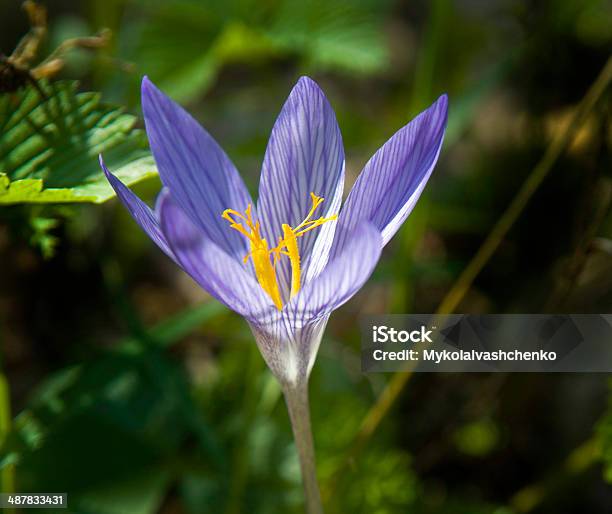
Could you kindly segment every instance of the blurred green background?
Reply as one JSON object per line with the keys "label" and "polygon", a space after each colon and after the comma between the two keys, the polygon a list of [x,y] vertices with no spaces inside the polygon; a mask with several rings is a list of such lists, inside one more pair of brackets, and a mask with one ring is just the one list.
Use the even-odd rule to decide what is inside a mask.
{"label": "blurred green background", "polygon": [[[101,91],[103,98],[139,115],[139,83],[144,73],[197,117],[225,148],[254,192],[267,139],[275,118],[297,77],[306,73],[321,84],[336,112],[345,142],[349,185],[378,146],[445,91],[450,97],[449,125],[440,161],[413,215],[384,252],[381,263],[363,291],[331,318],[310,383],[319,476],[328,512],[353,514],[608,513],[612,511],[612,398],[606,375],[484,374],[424,374],[409,378],[386,411],[376,402],[392,376],[361,374],[356,317],[367,313],[434,312],[554,140],[563,136],[580,102],[608,60],[612,49],[612,4],[606,0],[440,0],[426,1],[356,0],[166,0],[48,0],[49,32],[41,58],[69,37],[90,35],[107,26],[113,33],[109,45],[98,51],[73,50],[59,79],[78,79],[80,91]],[[0,421],[0,469],[4,490],[69,493],[69,512],[100,514],[195,513],[298,513],[304,511],[299,469],[284,403],[242,320],[208,298],[144,236],[116,200],[100,205],[0,205],[0,323],[3,415]],[[611,96],[608,84],[511,228],[455,308],[455,312],[610,312],[612,307]],[[19,1],[0,1],[0,49],[8,55],[29,27]],[[160,185],[155,177],[139,183],[136,191],[151,202]]]}

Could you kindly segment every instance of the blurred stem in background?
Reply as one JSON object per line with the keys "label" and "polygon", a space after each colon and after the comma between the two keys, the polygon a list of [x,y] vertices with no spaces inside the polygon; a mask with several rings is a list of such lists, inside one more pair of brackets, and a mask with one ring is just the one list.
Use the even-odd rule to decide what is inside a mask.
{"label": "blurred stem in background", "polygon": [[[5,375],[2,371],[2,361],[0,358],[0,448],[4,446],[5,440],[11,429],[11,412],[10,391],[8,382]],[[7,461],[1,469],[1,489],[2,493],[11,493],[15,492],[15,468],[13,463]]]}
{"label": "blurred stem in background", "polygon": [[551,170],[553,166],[566,148],[570,145],[575,135],[612,81],[612,57],[610,57],[600,73],[576,109],[566,130],[552,140],[545,154],[527,178],[509,206],[500,218],[468,265],[463,271],[441,303],[438,312],[444,314],[453,312],[464,297],[476,277],[484,267],[525,208],[533,195]]}
{"label": "blurred stem in background", "polygon": [[509,502],[516,512],[523,513],[528,513],[533,511],[545,498],[551,491],[562,490],[568,486],[575,478],[580,473],[585,471],[601,457],[601,449],[596,438],[593,437],[577,447],[569,455],[556,469],[542,480],[538,481],[523,488],[513,495]]}
{"label": "blurred stem in background", "polygon": [[[506,210],[494,226],[474,256],[460,275],[442,301],[436,313],[438,315],[450,314],[456,309],[470,288],[474,280],[490,259],[521,214],[536,191],[547,176],[560,156],[571,143],[578,130],[583,124],[599,100],[608,89],[612,80],[612,58],[611,56],[577,107],[566,129],[550,142],[546,152],[529,175]],[[412,376],[412,372],[396,372],[364,418],[358,433],[346,457],[333,476],[331,487],[335,480],[357,456],[400,396],[401,392]]]}
{"label": "blurred stem in background", "polygon": [[[435,0],[431,3],[427,24],[423,36],[422,51],[419,52],[412,87],[412,95],[408,108],[408,113],[411,117],[417,114],[433,101],[438,96],[434,92],[434,79],[436,64],[439,59],[440,50],[443,46],[447,23],[451,16],[452,6],[450,0]],[[412,264],[408,264],[404,259],[395,260],[396,264],[393,270],[394,281],[392,305],[396,311],[401,312],[411,311],[413,293]],[[408,255],[413,254],[415,246],[421,238],[424,231],[424,223],[419,223],[419,230],[403,230],[398,235],[398,251]],[[412,217],[413,224],[416,218]]]}
{"label": "blurred stem in background", "polygon": [[417,113],[421,111],[421,106],[429,104],[433,93],[434,73],[440,50],[444,45],[444,37],[448,21],[451,17],[452,7],[450,0],[434,0],[431,4],[427,26],[423,38],[423,50],[419,52],[419,55],[416,67],[410,109],[410,113]]}
{"label": "blurred stem in background", "polygon": [[254,345],[250,341],[244,346],[247,356],[245,360],[246,368],[246,378],[243,393],[242,407],[244,415],[241,422],[240,435],[237,439],[238,443],[234,449],[232,463],[232,475],[229,488],[228,502],[225,514],[239,514],[242,510],[244,498],[244,493],[248,483],[249,473],[249,467],[248,452],[244,452],[244,446],[251,446],[253,437],[252,428],[258,413],[258,396],[261,390],[254,385],[262,369],[263,362]]}
{"label": "blurred stem in background", "polygon": [[[0,448],[4,447],[8,434],[10,433],[12,420],[11,411],[10,390],[8,381],[3,371],[4,359],[2,354],[0,354]],[[15,488],[14,471],[14,465],[11,463],[5,463],[0,469],[0,491],[3,493],[9,493],[14,492]],[[2,342],[2,334],[0,331],[0,342]]]}

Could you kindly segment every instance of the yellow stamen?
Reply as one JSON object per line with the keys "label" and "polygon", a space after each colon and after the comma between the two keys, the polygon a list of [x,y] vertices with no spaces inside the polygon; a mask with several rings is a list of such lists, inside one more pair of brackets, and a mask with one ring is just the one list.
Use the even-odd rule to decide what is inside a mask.
{"label": "yellow stamen", "polygon": [[325,200],[321,197],[318,196],[311,192],[312,207],[306,217],[294,230],[298,230],[306,224],[310,223],[310,219],[319,205]]}
{"label": "yellow stamen", "polygon": [[[270,249],[265,238],[261,238],[260,224],[253,221],[251,203],[247,207],[244,214],[232,209],[226,209],[221,216],[230,223],[230,228],[236,230],[248,239],[250,244],[250,251],[244,258],[245,265],[252,259],[257,279],[263,290],[270,296],[278,310],[282,310],[282,301],[275,271],[275,267],[283,255],[289,257],[292,275],[290,297],[294,297],[299,292],[301,285],[301,262],[297,238],[329,221],[337,219],[336,215],[326,218],[311,219],[319,205],[323,202],[323,198],[311,193],[312,207],[302,222],[293,229],[287,224],[282,224],[283,236],[279,238],[278,245]],[[270,254],[273,254],[273,261],[270,260]]]}
{"label": "yellow stamen", "polygon": [[261,239],[262,244],[255,248],[252,247],[251,256],[253,261],[257,279],[263,289],[272,299],[278,310],[282,310],[282,302],[274,268],[269,257],[270,251],[267,243],[265,239]]}
{"label": "yellow stamen", "polygon": [[282,224],[283,234],[283,239],[279,243],[279,247],[282,243],[287,249],[287,254],[289,258],[292,272],[291,288],[291,292],[290,294],[291,298],[295,296],[300,289],[301,273],[300,259],[296,233],[288,224]]}

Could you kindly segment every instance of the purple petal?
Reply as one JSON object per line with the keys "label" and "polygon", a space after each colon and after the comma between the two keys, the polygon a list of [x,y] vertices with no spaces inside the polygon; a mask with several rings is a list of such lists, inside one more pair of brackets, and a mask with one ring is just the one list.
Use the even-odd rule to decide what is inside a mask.
{"label": "purple petal", "polygon": [[382,241],[380,232],[370,223],[364,222],[347,236],[341,251],[331,258],[329,262],[320,275],[307,284],[299,293],[288,307],[288,310],[294,313],[294,317],[291,323],[297,327],[310,322],[314,319],[328,314],[349,300],[365,283],[374,269],[380,257],[382,249]]}
{"label": "purple petal", "polygon": [[174,260],[174,256],[168,245],[159,225],[159,220],[155,212],[139,198],[126,186],[108,170],[104,163],[102,156],[100,154],[99,161],[101,166],[109,182],[124,205],[138,224],[157,245],[165,253]]}
{"label": "purple petal", "polygon": [[162,231],[180,266],[205,290],[215,298],[253,323],[263,324],[278,316],[278,312],[270,299],[241,263],[230,256],[195,226],[174,200],[170,193],[162,195],[159,204],[159,212]]}
{"label": "purple petal", "polygon": [[[405,220],[416,203],[436,163],[442,144],[447,118],[448,98],[443,94],[433,105],[392,136],[371,158],[359,176],[346,201],[339,218],[339,223],[351,229],[364,220],[369,221],[381,232],[384,247]],[[342,246],[345,242],[338,237],[334,244]]]}
{"label": "purple petal", "polygon": [[227,222],[221,218],[222,211],[229,208],[242,212],[252,200],[234,165],[218,144],[187,112],[161,92],[145,77],[142,83],[142,104],[148,138],[163,184],[170,189],[172,196],[180,207],[205,235],[227,253],[240,259],[246,252],[246,240],[235,231],[230,229]]}
{"label": "purple petal", "polygon": [[[272,244],[276,244],[277,239],[282,233],[282,224],[297,226],[305,217],[312,206],[310,192],[322,197],[324,201],[315,214],[315,218],[336,214],[340,208],[344,179],[344,154],[341,136],[334,113],[324,94],[315,82],[306,77],[302,77],[291,92],[273,128],[264,159],[259,189],[258,212],[265,238]],[[298,240],[299,248],[303,261],[302,270],[306,280],[322,268],[332,242],[335,223],[326,223],[321,227],[306,234]],[[278,267],[279,281],[286,289],[289,282],[289,267],[285,258]],[[309,272],[308,258],[317,240],[317,270]]]}

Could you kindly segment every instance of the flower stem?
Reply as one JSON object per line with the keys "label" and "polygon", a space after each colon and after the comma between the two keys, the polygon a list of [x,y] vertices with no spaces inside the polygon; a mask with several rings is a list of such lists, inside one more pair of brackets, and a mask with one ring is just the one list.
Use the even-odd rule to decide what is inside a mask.
{"label": "flower stem", "polygon": [[323,514],[320,494],[316,474],[315,456],[312,432],[311,428],[308,395],[308,385],[306,381],[300,384],[284,386],[283,389],[299,457],[308,514]]}

